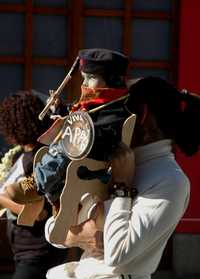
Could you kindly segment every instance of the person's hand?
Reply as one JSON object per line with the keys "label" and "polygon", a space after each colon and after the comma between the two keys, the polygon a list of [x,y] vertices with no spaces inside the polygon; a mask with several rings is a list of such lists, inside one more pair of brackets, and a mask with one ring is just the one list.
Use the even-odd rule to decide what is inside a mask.
{"label": "person's hand", "polygon": [[18,215],[21,211],[23,209],[23,205],[17,203],[11,200],[9,196],[6,192],[2,192],[1,194],[0,192],[0,209],[5,208],[9,209],[14,213]]}
{"label": "person's hand", "polygon": [[99,203],[93,213],[91,217],[91,218],[80,224],[75,226],[72,226],[68,232],[66,240],[64,244],[69,247],[78,247],[91,253],[97,254],[101,254],[103,250],[103,233],[101,230],[101,221],[98,220],[98,218],[102,218],[103,212],[103,203]]}
{"label": "person's hand", "polygon": [[116,183],[123,183],[128,188],[132,188],[134,183],[135,169],[135,158],[134,151],[125,144],[124,143],[120,143],[118,147],[113,154],[111,161],[112,174],[111,183],[112,185]]}
{"label": "person's hand", "polygon": [[62,116],[57,114],[55,115],[50,115],[50,119],[54,120],[54,121],[58,119],[61,119],[62,117]]}

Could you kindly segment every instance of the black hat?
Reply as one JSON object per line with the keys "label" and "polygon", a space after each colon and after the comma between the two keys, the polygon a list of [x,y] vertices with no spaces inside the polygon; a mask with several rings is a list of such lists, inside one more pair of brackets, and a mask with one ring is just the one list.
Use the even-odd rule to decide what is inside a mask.
{"label": "black hat", "polygon": [[79,51],[79,55],[80,61],[79,67],[80,71],[82,71],[86,73],[92,73],[116,76],[125,76],[127,71],[128,63],[129,62],[128,57],[123,54],[119,52],[106,49],[84,49]]}

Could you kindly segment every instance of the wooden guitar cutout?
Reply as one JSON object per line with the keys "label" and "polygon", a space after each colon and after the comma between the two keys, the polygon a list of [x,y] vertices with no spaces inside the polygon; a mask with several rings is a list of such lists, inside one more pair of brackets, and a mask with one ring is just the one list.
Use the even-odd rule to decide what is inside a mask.
{"label": "wooden guitar cutout", "polygon": [[[104,169],[108,167],[106,162],[98,161],[86,158],[78,161],[72,161],[68,166],[66,173],[66,178],[65,185],[62,192],[60,199],[60,209],[55,219],[55,225],[50,236],[50,241],[57,244],[63,243],[65,239],[70,226],[75,225],[77,220],[78,205],[82,197],[85,193],[89,193],[97,196],[104,201],[107,197],[107,185],[103,184],[99,179],[87,180],[83,180],[78,178],[77,173],[77,169],[81,166],[85,166],[89,169],[93,171],[95,170]],[[43,208],[44,203],[44,199],[39,200],[39,201],[24,205],[24,206],[18,217],[17,223],[20,225],[33,226],[35,221],[41,212]],[[131,141],[135,124],[136,117],[137,116],[133,115],[126,119],[123,125],[122,132],[122,141],[129,146],[130,146]],[[48,152],[48,146],[44,146],[38,150],[34,158],[33,169],[36,165],[42,158],[44,154]],[[87,213],[86,216],[80,216],[79,220],[83,221],[87,219]]]}
{"label": "wooden guitar cutout", "polygon": [[[85,180],[79,178],[77,174],[77,169],[81,166],[87,167],[89,170],[94,171],[102,169],[107,169],[108,167],[107,163],[102,161],[98,161],[87,158],[83,158],[85,159],[70,162],[67,168],[65,185],[62,192],[60,199],[60,209],[55,219],[55,224],[53,229],[50,235],[50,242],[57,244],[63,244],[66,239],[67,234],[71,226],[76,225],[78,218],[78,207],[82,196],[87,193],[98,196],[101,200],[105,200],[108,198],[107,185],[102,183],[99,179]],[[123,125],[122,132],[122,140],[126,145],[130,146],[136,119],[136,115],[132,115],[126,119]],[[82,221],[83,221],[88,219],[87,213],[84,219],[82,216]]]}
{"label": "wooden guitar cutout", "polygon": [[44,205],[44,197],[43,199],[36,201],[35,201],[32,203],[28,203],[24,205],[21,211],[18,216],[17,220],[17,224],[20,225],[29,226],[33,226],[36,220],[40,214],[43,209]]}
{"label": "wooden guitar cutout", "polygon": [[[21,211],[18,216],[17,220],[17,224],[20,225],[29,226],[33,226],[36,220],[43,209],[44,205],[44,197],[41,197],[41,200],[35,201],[32,203],[28,203],[24,205]],[[33,170],[34,170],[37,163],[37,162],[41,161],[42,158],[44,154],[48,152],[48,146],[43,146],[45,147],[41,147],[36,153],[34,157],[33,166]]]}

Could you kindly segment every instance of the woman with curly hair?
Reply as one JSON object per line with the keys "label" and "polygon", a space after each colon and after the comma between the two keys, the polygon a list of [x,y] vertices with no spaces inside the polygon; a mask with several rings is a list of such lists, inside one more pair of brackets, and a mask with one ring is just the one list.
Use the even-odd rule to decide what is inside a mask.
{"label": "woman with curly hair", "polygon": [[46,118],[42,121],[38,120],[38,115],[41,111],[44,106],[43,102],[36,96],[32,93],[28,91],[20,91],[15,94],[7,97],[1,102],[0,107],[0,131],[3,135],[5,139],[9,144],[30,145],[37,145],[37,139],[41,134],[50,124],[48,118]]}
{"label": "woman with curly hair", "polygon": [[[13,95],[6,97],[0,104],[0,132],[4,137],[8,144],[15,145],[5,155],[0,166],[1,177],[0,175],[2,189],[7,185],[11,185],[15,182],[21,181],[32,174],[33,168],[33,156],[40,146],[36,139],[51,125],[49,118],[45,118],[42,122],[38,119],[38,115],[44,107],[43,102],[31,92],[27,91],[20,91]],[[55,264],[55,265],[66,258],[66,252],[55,248],[46,242],[44,234],[44,227],[46,220],[50,214],[51,205],[45,204],[42,212],[33,227],[21,226],[17,225],[17,215],[21,212],[23,205],[12,201],[5,192],[1,191],[0,198],[0,207],[7,208],[8,226],[8,234],[15,261],[15,272],[12,279],[16,279],[27,278],[25,279],[39,278],[44,279],[47,269]]]}

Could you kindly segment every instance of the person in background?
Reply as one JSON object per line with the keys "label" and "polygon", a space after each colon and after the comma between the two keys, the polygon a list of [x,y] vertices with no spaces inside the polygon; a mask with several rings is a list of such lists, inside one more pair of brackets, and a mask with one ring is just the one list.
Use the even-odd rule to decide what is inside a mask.
{"label": "person in background", "polygon": [[51,206],[46,202],[42,211],[35,223],[33,227],[21,226],[17,225],[17,216],[21,211],[24,205],[13,202],[3,189],[8,185],[15,185],[15,182],[23,181],[26,177],[31,177],[33,170],[33,160],[35,153],[41,145],[37,142],[37,138],[48,128],[51,123],[47,117],[42,123],[38,118],[38,115],[44,106],[43,102],[31,92],[27,91],[21,91],[5,98],[0,104],[0,133],[12,147],[5,155],[0,166],[1,174],[1,184],[0,203],[1,207],[7,208],[7,215],[8,235],[15,262],[15,271],[13,275],[13,279],[19,279],[23,278],[30,279],[42,279],[46,278],[46,271],[51,267],[65,260],[68,252],[53,247],[45,240],[44,227],[46,220],[51,214]]}

